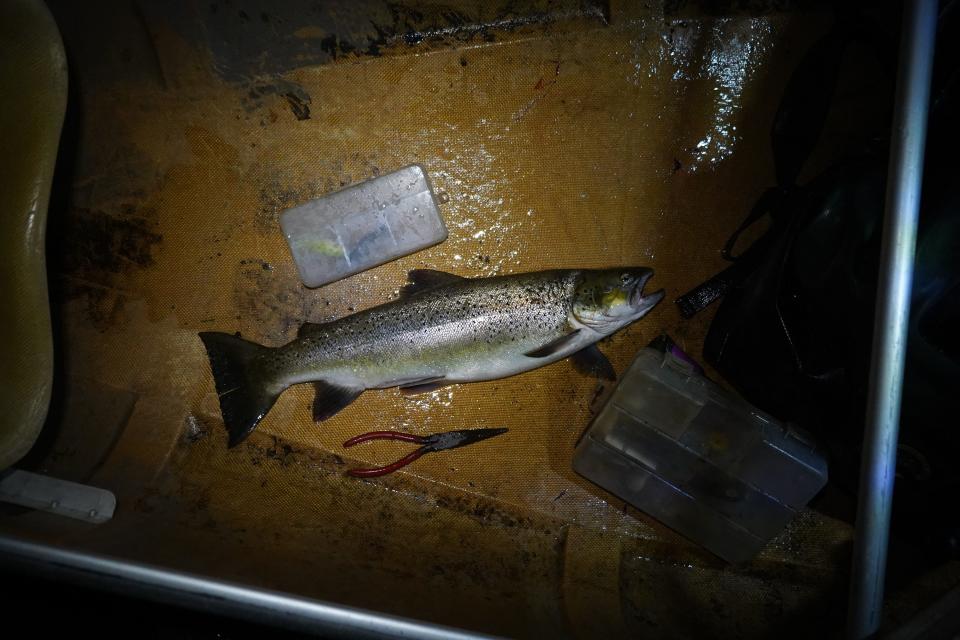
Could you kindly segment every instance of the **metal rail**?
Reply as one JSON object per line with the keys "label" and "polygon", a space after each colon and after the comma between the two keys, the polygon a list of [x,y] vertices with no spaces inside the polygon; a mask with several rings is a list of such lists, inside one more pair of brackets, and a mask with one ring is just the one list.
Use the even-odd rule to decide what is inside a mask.
{"label": "metal rail", "polygon": [[430,640],[465,640],[490,637],[438,625],[256,588],[106,557],[66,550],[51,546],[0,536],[0,564],[57,580],[67,580],[88,586],[207,612],[214,612],[264,624],[272,624],[299,631],[340,638],[414,638]]}
{"label": "metal rail", "polygon": [[917,232],[938,5],[937,0],[907,0],[905,6],[887,182],[886,204],[865,431],[853,559],[848,626],[848,636],[859,639],[872,636],[879,629],[882,607],[894,481],[904,364]]}

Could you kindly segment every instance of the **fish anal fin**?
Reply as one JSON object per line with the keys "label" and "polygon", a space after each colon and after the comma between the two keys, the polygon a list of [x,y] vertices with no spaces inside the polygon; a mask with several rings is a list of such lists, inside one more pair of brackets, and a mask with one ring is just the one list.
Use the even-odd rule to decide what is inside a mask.
{"label": "fish anal fin", "polygon": [[324,381],[315,381],[314,385],[316,394],[313,405],[313,420],[318,422],[329,419],[354,401],[359,395],[363,393],[364,389],[338,386]]}

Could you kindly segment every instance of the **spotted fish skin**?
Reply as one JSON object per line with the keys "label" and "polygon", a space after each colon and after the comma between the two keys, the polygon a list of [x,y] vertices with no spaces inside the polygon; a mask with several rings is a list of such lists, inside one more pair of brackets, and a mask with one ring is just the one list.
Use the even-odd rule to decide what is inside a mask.
{"label": "spotted fish skin", "polygon": [[300,339],[280,349],[269,374],[281,386],[322,378],[345,387],[384,388],[407,385],[415,381],[440,377],[449,383],[489,380],[519,373],[558,359],[541,362],[522,355],[569,332],[569,316],[578,271],[559,271],[471,280],[463,279],[360,312],[330,323],[310,326]]}
{"label": "spotted fish skin", "polygon": [[208,351],[223,415],[232,446],[248,435],[284,389],[298,383],[313,382],[318,386],[313,416],[319,420],[329,418],[367,389],[399,387],[408,393],[428,391],[443,385],[497,379],[535,369],[575,354],[646,314],[663,296],[662,292],[643,297],[642,287],[653,271],[641,268],[605,270],[556,270],[472,279],[430,270],[411,271],[410,282],[399,299],[324,324],[304,324],[296,340],[280,348],[267,348],[223,333],[207,332],[199,334]]}

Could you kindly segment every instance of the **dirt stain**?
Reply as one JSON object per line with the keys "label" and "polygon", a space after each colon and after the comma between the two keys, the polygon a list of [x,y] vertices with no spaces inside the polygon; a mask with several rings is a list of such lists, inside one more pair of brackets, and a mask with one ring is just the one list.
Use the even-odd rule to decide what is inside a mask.
{"label": "dirt stain", "polygon": [[308,92],[299,84],[287,81],[278,80],[271,83],[252,85],[241,99],[241,103],[245,111],[249,113],[269,106],[268,102],[280,97],[286,100],[291,111],[298,121],[310,119],[312,98]]}
{"label": "dirt stain", "polygon": [[309,96],[306,96],[306,101],[301,97],[293,93],[285,93],[284,95],[290,107],[291,111],[298,120],[301,121],[310,119],[310,108],[309,104],[310,100]]}
{"label": "dirt stain", "polygon": [[279,216],[283,211],[301,204],[317,196],[320,189],[318,184],[308,183],[301,186],[287,186],[282,184],[277,180],[270,180],[260,190],[259,194],[260,206],[255,216],[254,222],[258,230],[264,233],[277,233],[279,229]]}
{"label": "dirt stain", "polygon": [[116,274],[151,266],[154,262],[153,253],[157,244],[162,242],[164,236],[154,231],[155,224],[148,219],[149,211],[137,211],[132,205],[124,208],[123,217],[117,217],[102,211],[82,208],[74,209],[68,218],[64,235],[63,265],[66,271],[73,275],[104,273]]}

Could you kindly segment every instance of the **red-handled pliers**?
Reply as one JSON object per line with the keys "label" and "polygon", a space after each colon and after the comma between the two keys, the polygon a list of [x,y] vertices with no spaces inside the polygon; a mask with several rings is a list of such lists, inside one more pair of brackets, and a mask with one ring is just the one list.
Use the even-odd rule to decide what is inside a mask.
{"label": "red-handled pliers", "polygon": [[343,446],[350,447],[365,442],[375,440],[395,440],[423,445],[421,447],[393,463],[382,467],[348,470],[348,474],[355,477],[376,477],[391,473],[411,463],[426,453],[457,448],[505,433],[509,430],[505,428],[482,428],[480,429],[458,430],[422,436],[392,431],[373,431],[356,436],[346,441]]}

